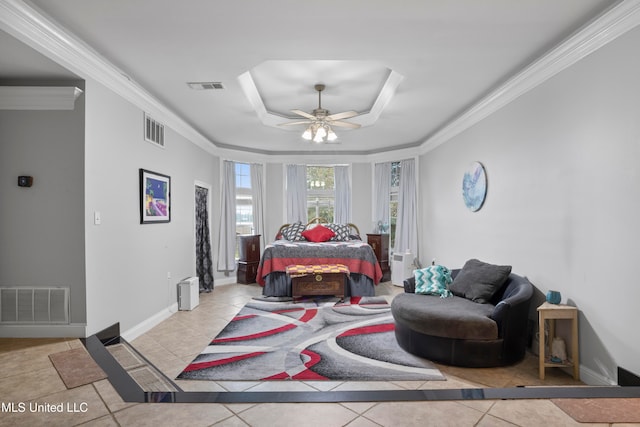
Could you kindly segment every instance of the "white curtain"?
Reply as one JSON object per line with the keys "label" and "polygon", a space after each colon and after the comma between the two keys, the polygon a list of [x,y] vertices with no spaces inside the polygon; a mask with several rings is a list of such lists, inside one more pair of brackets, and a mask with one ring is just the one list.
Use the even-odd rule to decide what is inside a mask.
{"label": "white curtain", "polygon": [[235,164],[231,161],[223,161],[223,168],[220,227],[218,249],[218,258],[217,271],[231,272],[235,270],[236,221],[236,201]]}
{"label": "white curtain", "polygon": [[395,247],[397,252],[402,253],[409,249],[412,254],[416,259],[419,255],[418,252],[417,229],[417,211],[416,188],[416,180],[415,163],[414,159],[400,161],[400,182],[398,198],[398,215],[396,227],[396,234]]}
{"label": "white curtain", "polygon": [[374,196],[374,221],[377,225],[379,221],[383,223],[389,224],[390,220],[389,216],[390,204],[391,178],[391,162],[375,164],[374,172],[374,183],[375,187]]}
{"label": "white curtain", "polygon": [[349,166],[334,166],[335,192],[335,209],[334,222],[338,224],[345,224],[351,222],[351,185],[349,177]]}
{"label": "white curtain", "polygon": [[286,165],[286,189],[287,205],[286,210],[288,223],[300,222],[305,223],[308,221],[307,208],[307,188],[306,165]]}
{"label": "white curtain", "polygon": [[263,164],[251,164],[250,166],[252,201],[253,222],[254,234],[261,234],[261,244],[264,249],[265,245],[265,234],[263,204]]}

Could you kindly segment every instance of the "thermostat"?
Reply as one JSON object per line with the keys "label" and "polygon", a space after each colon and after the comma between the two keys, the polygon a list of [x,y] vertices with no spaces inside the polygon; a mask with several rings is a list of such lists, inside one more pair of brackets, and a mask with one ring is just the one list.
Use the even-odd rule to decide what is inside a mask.
{"label": "thermostat", "polygon": [[19,176],[18,179],[18,186],[23,187],[31,187],[33,184],[33,177],[31,176]]}

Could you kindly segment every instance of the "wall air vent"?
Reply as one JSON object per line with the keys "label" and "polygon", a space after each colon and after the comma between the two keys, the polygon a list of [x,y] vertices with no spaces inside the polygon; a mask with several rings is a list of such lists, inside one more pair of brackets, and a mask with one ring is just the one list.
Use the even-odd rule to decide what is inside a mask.
{"label": "wall air vent", "polygon": [[197,90],[220,90],[224,89],[223,83],[219,82],[187,82],[188,86],[192,89]]}
{"label": "wall air vent", "polygon": [[144,139],[149,142],[164,148],[165,144],[164,137],[164,125],[155,120],[145,113],[144,118]]}
{"label": "wall air vent", "polygon": [[0,324],[69,324],[69,288],[64,287],[42,288],[9,287],[7,288],[0,288]]}

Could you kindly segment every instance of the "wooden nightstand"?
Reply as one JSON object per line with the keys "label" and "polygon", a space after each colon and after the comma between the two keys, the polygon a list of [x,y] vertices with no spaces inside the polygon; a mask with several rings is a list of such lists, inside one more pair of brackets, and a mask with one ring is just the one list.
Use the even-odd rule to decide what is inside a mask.
{"label": "wooden nightstand", "polygon": [[[573,367],[573,376],[575,380],[580,380],[579,367],[578,321],[578,311],[577,307],[560,304],[553,304],[546,302],[537,308],[539,316],[539,376],[542,381],[545,377],[545,368],[550,367]],[[551,342],[555,334],[555,321],[558,319],[572,320],[571,339],[571,359],[560,363],[555,363],[550,361],[551,347]],[[546,343],[545,330],[545,321],[549,319],[549,343]],[[548,349],[549,357],[545,357]]]}
{"label": "wooden nightstand", "polygon": [[389,281],[391,277],[391,274],[389,262],[389,244],[390,238],[389,234],[367,234],[367,242],[372,248],[380,266],[383,274],[381,281]]}
{"label": "wooden nightstand", "polygon": [[241,235],[239,238],[239,256],[237,272],[237,283],[245,284],[256,283],[256,274],[260,259],[260,235]]}

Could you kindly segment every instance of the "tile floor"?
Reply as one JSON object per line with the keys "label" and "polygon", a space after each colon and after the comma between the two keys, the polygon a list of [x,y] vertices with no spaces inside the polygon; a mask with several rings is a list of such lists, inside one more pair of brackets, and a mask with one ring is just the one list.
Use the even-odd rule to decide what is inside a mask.
{"label": "tile floor", "polygon": [[[106,379],[70,390],[66,389],[47,355],[81,346],[81,341],[74,339],[0,339],[0,426],[155,426],[346,426],[355,427],[378,426],[553,426],[596,425],[577,423],[549,400],[507,400],[408,402],[214,404],[161,404],[124,402]],[[247,301],[262,291],[257,285],[234,285],[218,285],[213,293],[201,295],[200,305],[194,311],[180,311],[132,342],[134,347],[172,379],[192,360]],[[538,380],[537,358],[529,354],[523,362],[511,367],[488,369],[468,369],[439,366],[448,381],[351,383],[331,382],[227,382],[175,381],[186,391],[237,391],[318,390],[463,388],[476,387],[509,387],[521,385],[576,385],[570,376],[558,370],[549,370],[544,384]],[[381,283],[377,292],[390,300],[401,288]]]}

